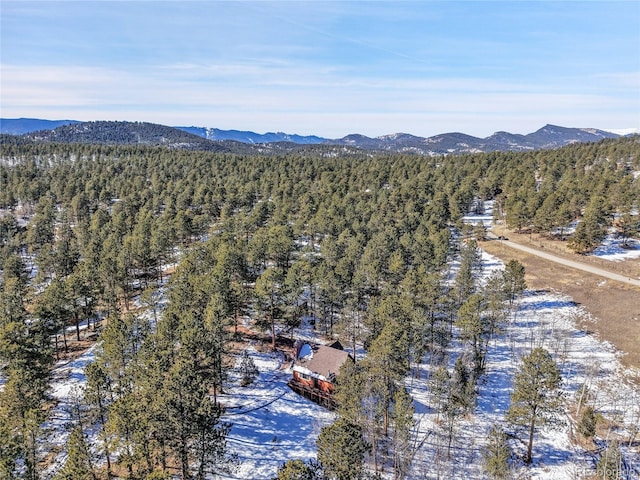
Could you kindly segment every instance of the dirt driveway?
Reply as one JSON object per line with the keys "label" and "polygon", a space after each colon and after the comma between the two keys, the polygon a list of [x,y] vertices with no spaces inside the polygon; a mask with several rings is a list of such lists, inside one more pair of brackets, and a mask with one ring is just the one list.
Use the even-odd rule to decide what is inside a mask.
{"label": "dirt driveway", "polygon": [[636,272],[640,264],[637,260],[626,262],[612,263],[611,270],[590,264],[578,255],[567,254],[560,249],[557,241],[552,245],[545,244],[544,239],[504,232],[510,241],[490,240],[480,244],[482,249],[506,262],[514,258],[525,265],[528,288],[553,290],[569,296],[588,311],[593,319],[581,319],[579,327],[596,334],[603,340],[609,341],[622,353],[621,362],[626,366],[640,369],[640,283],[637,278]]}

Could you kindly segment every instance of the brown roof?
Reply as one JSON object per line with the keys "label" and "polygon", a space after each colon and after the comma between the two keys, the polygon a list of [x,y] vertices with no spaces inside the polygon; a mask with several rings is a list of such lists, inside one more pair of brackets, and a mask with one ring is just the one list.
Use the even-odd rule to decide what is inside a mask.
{"label": "brown roof", "polygon": [[331,374],[337,375],[340,368],[350,356],[346,351],[322,345],[315,349],[311,358],[304,358],[297,361],[296,364],[305,368],[328,379],[329,379]]}

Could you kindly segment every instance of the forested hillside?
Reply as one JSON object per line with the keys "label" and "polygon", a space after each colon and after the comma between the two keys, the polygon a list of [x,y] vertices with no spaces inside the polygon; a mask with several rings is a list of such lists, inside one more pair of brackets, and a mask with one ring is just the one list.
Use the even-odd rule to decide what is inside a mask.
{"label": "forested hillside", "polygon": [[201,137],[179,129],[157,124],[144,122],[93,121],[95,122],[72,123],[60,126],[54,129],[41,130],[24,134],[23,138],[36,142],[78,143],[91,144],[124,145],[133,145],[137,144],[149,146],[160,145],[172,148],[178,148],[191,150],[220,151],[228,151],[219,142],[209,141]]}
{"label": "forested hillside", "polygon": [[[93,478],[93,471],[125,478],[161,478],[168,470],[187,480],[234,468],[225,446],[230,425],[220,420],[226,408],[221,398],[232,365],[231,340],[240,341],[239,323],[244,316],[269,336],[275,349],[278,331],[287,336],[306,312],[314,319],[317,334],[339,339],[349,351],[363,347],[367,356],[339,384],[337,421],[320,434],[318,457],[328,478],[358,478],[365,463],[369,472],[389,462],[397,479],[407,473],[410,401],[401,383],[425,354],[443,362],[455,328],[468,353],[460,358],[450,379],[443,363],[442,384],[452,386],[456,398],[443,399],[443,419],[452,419],[474,409],[474,386],[483,372],[486,347],[501,318],[499,313],[524,287],[517,261],[485,288],[476,283],[477,247],[461,217],[484,201],[494,200],[494,215],[516,230],[532,229],[569,243],[578,254],[591,252],[611,227],[627,238],[638,237],[640,198],[640,138],[631,137],[527,153],[502,152],[442,157],[353,153],[335,157],[302,152],[267,156],[176,150],[160,147],[2,143],[0,150],[0,263],[2,269],[0,323],[0,477],[39,479],[47,449],[41,447],[51,401],[48,393],[53,362],[68,353],[70,324],[78,341],[82,321],[100,335],[96,359],[87,370],[87,386],[77,408],[67,446],[69,457],[58,478]],[[523,385],[530,362],[544,365],[551,392],[558,375],[546,352],[534,350],[521,369]],[[86,429],[99,430],[97,450],[102,462],[92,462],[85,442]],[[156,290],[171,272],[164,309],[160,307]],[[133,306],[134,296],[155,313],[151,319],[141,316]],[[461,264],[453,282],[448,279],[453,258]],[[527,421],[526,412],[513,408],[514,423]],[[574,233],[567,237],[566,226],[580,219]],[[348,464],[337,445],[349,446]],[[503,433],[496,431],[495,442],[503,441]]]}

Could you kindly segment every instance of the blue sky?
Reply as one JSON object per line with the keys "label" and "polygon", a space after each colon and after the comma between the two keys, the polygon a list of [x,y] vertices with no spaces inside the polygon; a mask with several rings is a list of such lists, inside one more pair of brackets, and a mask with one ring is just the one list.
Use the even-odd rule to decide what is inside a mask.
{"label": "blue sky", "polygon": [[321,1],[255,2],[233,1],[21,1],[0,0],[0,116],[6,118],[30,117],[52,119],[151,121],[168,125],[191,125],[263,132],[280,131],[337,138],[355,132],[371,136],[402,132],[425,136],[454,131],[485,137],[499,130],[528,134],[548,123],[572,127],[591,127],[607,129],[640,129],[640,1],[461,1]]}

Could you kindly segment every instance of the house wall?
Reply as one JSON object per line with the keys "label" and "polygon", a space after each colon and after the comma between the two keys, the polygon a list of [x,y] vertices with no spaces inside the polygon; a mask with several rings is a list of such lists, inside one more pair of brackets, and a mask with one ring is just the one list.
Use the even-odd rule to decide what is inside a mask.
{"label": "house wall", "polygon": [[294,370],[293,375],[293,379],[298,382],[309,387],[318,389],[329,394],[333,393],[335,386],[330,382],[321,380],[313,377],[307,378],[303,378],[302,374]]}
{"label": "house wall", "polygon": [[329,382],[321,380],[317,380],[317,388],[327,393],[332,394],[335,388],[333,384]]}
{"label": "house wall", "polygon": [[294,380],[304,385],[314,388],[316,387],[315,380],[313,377],[306,379],[301,376],[303,375],[296,371],[295,372],[294,370],[293,375]]}

